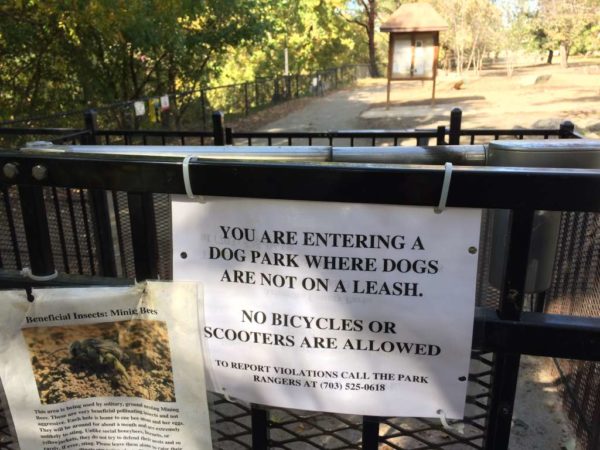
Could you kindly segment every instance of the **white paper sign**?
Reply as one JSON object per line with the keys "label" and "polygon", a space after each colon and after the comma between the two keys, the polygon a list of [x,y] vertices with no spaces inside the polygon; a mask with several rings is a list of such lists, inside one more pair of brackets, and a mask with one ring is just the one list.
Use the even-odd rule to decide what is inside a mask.
{"label": "white paper sign", "polygon": [[208,368],[212,366],[212,389],[246,401],[282,407],[366,415],[435,417],[441,409],[448,418],[463,418],[472,336],[477,258],[481,210],[451,209],[435,215],[433,208],[207,197],[205,205],[180,197],[173,204],[174,278],[201,281],[205,288],[205,321],[203,333]]}
{"label": "white paper sign", "polygon": [[169,96],[168,95],[164,95],[160,97],[160,102],[161,110],[164,111],[169,110],[170,106],[169,100]]}
{"label": "white paper sign", "polygon": [[87,288],[34,290],[35,301],[28,304],[24,291],[0,291],[0,374],[21,450],[60,449],[162,449],[179,450],[196,449],[207,450],[212,448],[204,377],[203,358],[199,333],[196,283],[150,283],[141,286],[118,288]]}
{"label": "white paper sign", "polygon": [[143,116],[146,112],[145,102],[141,101],[135,101],[134,104],[135,115],[138,116]]}

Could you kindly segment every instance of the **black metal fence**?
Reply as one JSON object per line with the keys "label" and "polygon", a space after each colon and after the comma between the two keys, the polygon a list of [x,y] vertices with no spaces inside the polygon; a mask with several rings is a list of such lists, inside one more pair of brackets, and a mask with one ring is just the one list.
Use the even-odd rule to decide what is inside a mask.
{"label": "black metal fence", "polygon": [[[309,73],[261,77],[254,80],[241,83],[201,88],[177,93],[165,94],[169,101],[168,107],[162,107],[158,96],[120,102],[95,108],[98,122],[102,128],[133,130],[141,129],[152,130],[211,130],[211,111],[221,110],[231,118],[242,118],[252,113],[289,100],[305,97],[324,95],[328,92],[354,84],[358,79],[368,77],[368,65],[356,64],[324,69]],[[33,123],[38,127],[41,135],[48,133],[64,134],[68,128],[78,128],[83,111],[70,111],[3,124],[0,145],[6,147],[15,142],[14,137],[36,129],[19,127],[23,125],[30,127]],[[144,113],[137,116],[134,105],[137,101],[144,104]],[[7,136],[13,136],[13,141],[7,140]],[[18,126],[13,129],[8,127]]]}
{"label": "black metal fence", "polygon": [[[565,217],[598,217],[600,180],[597,171],[526,170],[483,168],[456,171],[447,205],[484,208],[514,208],[507,275],[502,290],[491,287],[487,279],[490,256],[490,222],[484,217],[477,289],[477,313],[465,420],[465,435],[446,430],[433,420],[336,415],[232,404],[217,394],[210,396],[215,448],[291,449],[404,448],[506,448],[508,443],[520,353],[595,361],[600,360],[599,320],[522,312],[524,275],[533,209],[566,210]],[[38,285],[19,276],[18,271],[27,265],[37,274],[61,273],[58,279],[44,285],[127,283],[132,278],[171,278],[170,193],[184,193],[180,159],[155,157],[85,158],[71,154],[47,155],[1,152],[0,255],[0,287],[11,288]],[[418,169],[400,166],[363,166],[248,163],[236,162],[194,162],[190,169],[194,192],[216,195],[375,203],[437,205],[443,172],[435,167]],[[459,110],[453,110],[449,128],[387,132],[347,131],[312,133],[236,133],[226,128],[221,114],[214,115],[213,132],[99,130],[92,112],[86,115],[85,129],[53,130],[43,129],[31,130],[35,138],[50,136],[56,143],[192,145],[331,145],[372,146],[383,152],[389,145],[414,144],[472,144],[482,139],[539,137],[544,139],[576,137],[569,122],[554,130],[462,130]],[[576,255],[589,254],[573,234],[597,245],[588,258],[589,266],[598,268],[597,234],[589,219],[576,230],[563,226],[563,239],[572,239],[567,247]],[[598,283],[593,271],[581,279],[592,285],[591,291],[574,289],[573,301],[581,301],[582,292],[598,296]],[[12,449],[12,438],[5,422],[0,416],[0,449]],[[565,289],[565,270],[558,262],[553,289]],[[588,443],[593,446],[598,433],[593,430]],[[598,363],[582,362],[587,367]]]}

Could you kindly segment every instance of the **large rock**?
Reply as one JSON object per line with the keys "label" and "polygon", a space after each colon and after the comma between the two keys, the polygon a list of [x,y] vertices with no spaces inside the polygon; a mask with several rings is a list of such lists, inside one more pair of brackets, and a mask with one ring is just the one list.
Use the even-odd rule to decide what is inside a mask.
{"label": "large rock", "polygon": [[541,75],[534,75],[521,77],[519,82],[520,86],[531,86],[540,84],[545,83],[551,78],[551,74],[545,74]]}

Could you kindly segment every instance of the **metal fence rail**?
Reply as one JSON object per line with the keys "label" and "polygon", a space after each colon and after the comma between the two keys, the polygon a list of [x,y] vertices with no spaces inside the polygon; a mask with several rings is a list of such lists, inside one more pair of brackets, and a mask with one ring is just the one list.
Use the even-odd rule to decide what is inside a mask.
{"label": "metal fence rail", "polygon": [[208,120],[212,120],[212,129],[198,131],[158,129],[106,129],[98,126],[98,113],[92,109],[83,114],[84,128],[28,128],[0,127],[0,145],[6,148],[12,148],[33,141],[47,141],[57,144],[84,144],[89,143],[111,145],[218,145],[224,144],[249,146],[294,145],[364,146],[377,147],[404,145],[485,144],[492,140],[536,138],[541,139],[564,138],[579,138],[573,123],[566,121],[557,129],[540,128],[536,129],[462,129],[462,111],[456,107],[449,114],[449,126],[440,126],[435,129],[391,130],[345,130],[310,132],[285,132],[235,131],[225,126],[224,113],[213,113]]}
{"label": "metal fence rail", "polygon": [[[527,170],[459,167],[454,171],[449,206],[514,209],[513,222],[512,264],[503,290],[490,288],[486,273],[489,263],[489,225],[484,219],[478,276],[478,305],[465,422],[465,436],[446,431],[430,420],[345,416],[243,406],[230,403],[218,396],[212,396],[213,438],[216,448],[317,448],[413,448],[440,448],[459,444],[467,448],[507,448],[516,374],[520,353],[579,359],[600,360],[600,346],[591,346],[589,342],[600,342],[598,321],[520,312],[524,296],[508,291],[522,285],[531,211],[535,209],[582,211],[600,211],[600,205],[594,193],[600,186],[598,171]],[[54,284],[127,283],[130,278],[171,278],[170,193],[185,193],[181,176],[181,158],[124,156],[118,158],[64,154],[60,155],[5,153],[0,153],[0,167],[15,163],[19,172],[12,178],[1,172],[0,235],[0,287],[24,287],[23,280],[15,271],[35,262],[34,273],[51,273],[57,268],[62,275]],[[399,204],[437,205],[443,172],[439,167],[419,168],[390,165],[362,166],[330,163],[318,166],[307,164],[208,161],[191,163],[190,173],[194,192],[215,195]],[[85,130],[68,130],[65,134],[81,133],[63,142],[82,144],[154,142],[158,145],[247,144],[277,145],[278,141],[341,144],[354,139],[354,145],[369,142],[385,152],[384,144],[409,139],[412,143],[435,139],[435,144],[481,136],[558,138],[572,136],[572,125],[552,130],[461,130],[455,114],[448,129],[388,132],[355,131],[266,135],[227,131],[221,114],[214,117],[214,132],[115,131],[98,129],[91,114]],[[12,448],[10,434],[0,415],[0,449]],[[31,234],[30,226],[43,216],[48,226]],[[45,176],[37,179],[30,176],[35,166],[44,166]],[[37,204],[23,202],[24,196]]]}
{"label": "metal fence rail", "polygon": [[[312,96],[321,96],[331,91],[352,85],[359,79],[368,77],[368,66],[363,63],[322,69],[307,73],[301,73],[268,77],[259,77],[250,81],[217,86],[205,86],[182,92],[168,94],[159,92],[155,95],[96,107],[99,122],[104,128],[133,130],[142,128],[149,129],[196,129],[209,130],[211,125],[211,111],[220,110],[235,118],[245,117],[254,112],[294,99]],[[44,116],[6,121],[2,125],[38,124],[38,128],[46,127],[53,128],[77,126],[82,111],[67,111]],[[145,113],[140,116],[136,115],[134,104],[137,100],[143,102]],[[163,108],[157,95],[169,97],[169,106]]]}
{"label": "metal fence rail", "polygon": [[[521,312],[523,301],[524,265],[533,209],[600,212],[600,205],[594,193],[600,186],[599,171],[587,170],[518,169],[456,168],[448,206],[514,209],[509,269],[504,287],[496,294],[499,317],[492,308],[478,307],[472,369],[469,379],[465,436],[447,432],[433,421],[331,415],[234,405],[217,396],[212,403],[215,445],[225,448],[296,448],[300,445],[316,448],[355,448],[376,449],[381,443],[391,448],[406,448],[417,444],[424,448],[439,448],[453,444],[476,448],[506,448],[510,432],[510,420],[520,353],[594,360],[600,359],[600,347],[589,342],[600,342],[598,321]],[[149,278],[170,274],[162,262],[170,261],[168,193],[185,193],[181,176],[181,158],[128,156],[108,157],[0,152],[0,166],[15,165],[19,171],[12,179],[2,172],[4,215],[0,219],[10,238],[1,246],[2,269],[17,269],[26,264],[38,264],[33,269],[36,274],[52,273],[56,267],[62,272],[98,276]],[[193,190],[202,194],[332,201],[427,205],[437,205],[443,172],[438,166],[429,168],[391,165],[305,164],[208,161],[192,162],[190,169]],[[102,198],[112,199],[117,233],[99,233],[107,224]],[[483,276],[489,255],[483,250],[480,255],[479,305],[484,305],[487,292]],[[228,136],[221,122],[212,141],[223,144]],[[23,286],[7,275],[3,286]],[[33,178],[32,169],[41,166],[44,177]],[[39,226],[40,217],[46,217],[47,230]],[[27,232],[34,223],[37,228],[33,234]],[[0,435],[7,432],[0,422]],[[77,242],[69,240],[68,235],[75,235]],[[110,196],[96,195],[108,191]],[[9,442],[0,448],[11,448]]]}

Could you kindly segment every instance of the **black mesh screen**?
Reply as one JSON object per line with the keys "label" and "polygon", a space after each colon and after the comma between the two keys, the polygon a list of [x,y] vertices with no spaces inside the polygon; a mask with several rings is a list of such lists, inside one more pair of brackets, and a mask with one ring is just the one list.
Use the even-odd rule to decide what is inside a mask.
{"label": "black mesh screen", "polygon": [[[546,299],[546,311],[551,313],[592,317],[600,317],[600,213],[563,213],[553,282]],[[578,443],[582,449],[593,450],[600,449],[600,363],[566,360],[554,360],[555,375],[562,379],[561,388],[564,405],[570,420],[576,432]]]}

